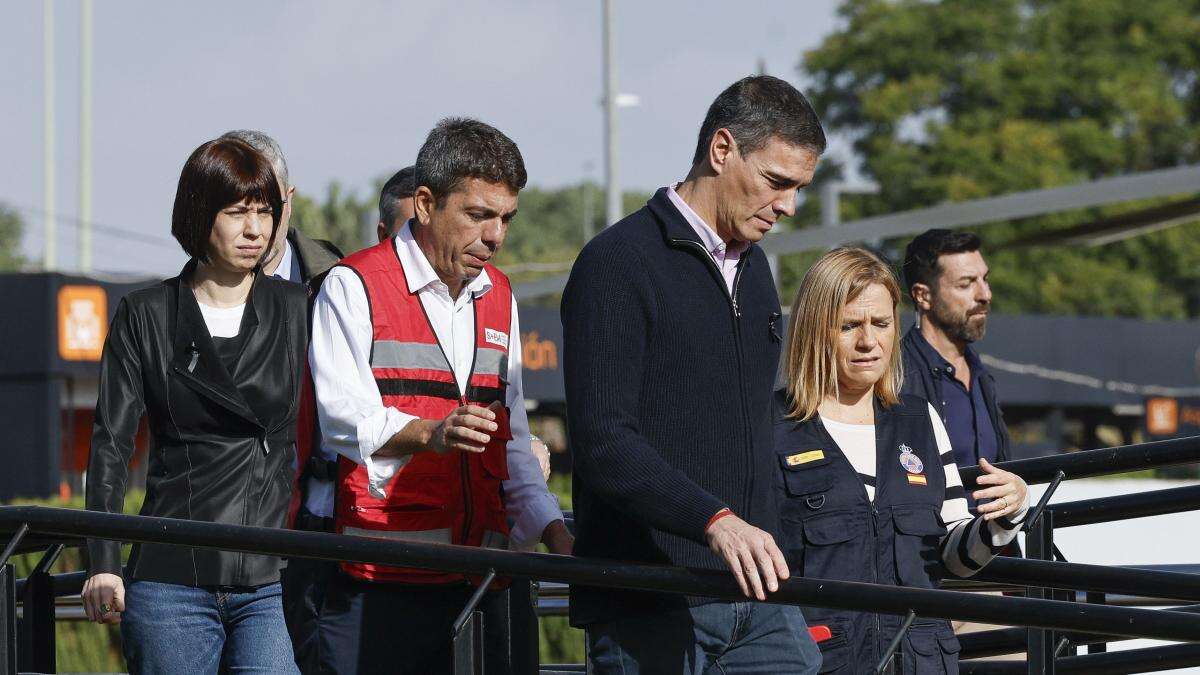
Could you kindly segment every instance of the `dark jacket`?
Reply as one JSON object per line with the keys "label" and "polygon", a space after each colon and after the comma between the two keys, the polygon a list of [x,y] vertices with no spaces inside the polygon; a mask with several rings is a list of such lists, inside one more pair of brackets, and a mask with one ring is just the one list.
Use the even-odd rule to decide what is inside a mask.
{"label": "dark jacket", "polygon": [[[330,270],[345,256],[331,241],[313,239],[292,227],[288,233],[287,238],[298,261],[301,279],[307,291],[309,316],[320,286]],[[332,531],[332,518],[312,519],[302,506],[305,502],[309,479],[313,474],[331,482],[337,476],[337,462],[324,460],[316,454],[300,452],[304,465],[298,468],[294,511],[299,510],[297,529],[306,529],[318,531]],[[316,417],[314,393],[310,382],[308,387],[301,392],[306,399],[300,402],[297,433],[307,435],[309,448],[319,447],[321,439]]]}
{"label": "dark jacket", "polygon": [[[768,532],[777,532],[777,507],[772,491],[771,396],[781,343],[780,308],[767,260],[759,246],[751,246],[741,257],[732,297],[714,262],[689,224],[671,203],[664,188],[641,209],[590,240],[576,261],[563,296],[564,368],[573,469],[577,555],[720,570],[727,566],[706,546],[704,532],[709,519],[726,505],[742,518]],[[646,610],[685,606],[681,597],[571,587],[571,622],[578,626]],[[691,605],[707,600],[690,598]]]}
{"label": "dark jacket", "polygon": [[[945,496],[945,477],[926,401],[905,395],[900,404],[887,409],[875,401],[876,457],[875,500],[869,500],[861,478],[817,417],[801,422],[786,417],[787,405],[783,391],[776,397],[775,450],[776,489],[781,498],[781,543],[791,572],[804,577],[935,589],[944,572],[940,556],[940,543],[947,530],[939,515]],[[871,673],[900,627],[901,616],[805,607],[804,614],[809,626],[828,626],[833,636],[821,643],[822,672]],[[897,658],[904,663],[897,673],[957,673],[958,642],[947,620],[919,618],[906,634]],[[908,472],[898,459],[905,448],[921,459],[921,471]]]}
{"label": "dark jacket", "polygon": [[330,241],[313,239],[298,231],[295,227],[290,227],[287,236],[288,242],[292,245],[293,253],[298,259],[302,282],[310,286],[309,295],[315,295],[321,281],[326,273],[344,257],[342,252]]}
{"label": "dark jacket", "polygon": [[[124,297],[117,308],[104,348],[85,499],[89,510],[121,513],[138,422],[145,412],[151,436],[146,498],[140,514],[242,525],[281,527],[284,523],[291,494],[297,402],[307,342],[307,313],[304,287],[257,273],[241,322],[242,348],[231,374],[222,363],[187,281],[195,268],[194,260],[176,277]],[[277,581],[280,561],[275,557],[155,545],[135,545],[127,571],[130,578],[188,585],[256,586]],[[91,539],[89,573],[122,573],[118,543]]]}
{"label": "dark jacket", "polygon": [[[943,381],[953,376],[943,370],[943,364],[930,362],[917,341],[924,341],[917,327],[913,326],[904,335],[901,342],[903,363],[905,376],[902,393],[916,396],[931,402],[945,420],[945,401],[942,391]],[[1010,440],[1004,419],[997,400],[995,379],[987,369],[980,366],[979,383],[987,412],[997,437],[997,461],[1007,461],[1011,459]]]}

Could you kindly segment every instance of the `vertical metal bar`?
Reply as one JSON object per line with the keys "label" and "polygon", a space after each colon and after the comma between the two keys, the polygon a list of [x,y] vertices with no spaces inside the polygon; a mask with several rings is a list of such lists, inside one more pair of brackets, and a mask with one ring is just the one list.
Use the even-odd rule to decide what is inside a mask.
{"label": "vertical metal bar", "polygon": [[539,640],[539,625],[536,611],[537,595],[537,582],[527,579],[514,579],[510,587],[506,592],[508,596],[508,607],[510,646],[513,672],[522,675],[537,675],[540,669]]}
{"label": "vertical metal bar", "polygon": [[0,665],[6,675],[14,675],[18,674],[17,663],[17,637],[15,577],[12,564],[4,564],[0,569]]}
{"label": "vertical metal bar", "polygon": [[[1086,595],[1086,602],[1090,604],[1106,604],[1107,598],[1105,593],[1095,592],[1088,592]],[[1102,643],[1091,644],[1087,646],[1087,654],[1103,653],[1107,651],[1107,642],[1100,642]]]}
{"label": "vertical metal bar", "polygon": [[54,271],[57,266],[57,223],[55,181],[56,173],[56,154],[55,141],[56,129],[55,114],[56,110],[55,91],[56,84],[55,65],[55,38],[54,0],[43,0],[43,199],[44,233],[43,270]]}
{"label": "vertical metal bar", "polygon": [[883,675],[887,672],[890,665],[896,652],[899,648],[903,637],[912,624],[916,617],[915,611],[910,610],[907,614],[902,624],[883,655],[875,670],[875,675]]}
{"label": "vertical metal bar", "polygon": [[90,272],[92,267],[92,225],[91,221],[92,205],[92,40],[93,0],[81,0],[80,7],[80,88],[79,171],[79,270],[84,273]]}
{"label": "vertical metal bar", "polygon": [[[1039,629],[1027,629],[1027,662],[1029,675],[1055,675],[1055,632]],[[1027,557],[1031,559],[1047,560],[1051,557],[1053,550],[1053,511],[1043,508],[1046,501],[1044,497],[1040,505],[1042,509],[1039,515],[1027,531]],[[1051,592],[1046,589],[1038,587],[1028,587],[1027,596],[1031,598],[1046,599],[1051,597]]]}
{"label": "vertical metal bar", "polygon": [[452,625],[452,645],[453,671],[454,675],[482,675],[484,666],[483,661],[483,635],[482,612],[475,611],[496,576],[495,570],[489,570],[471,596],[462,611]]}
{"label": "vertical metal bar", "polygon": [[453,638],[452,649],[453,662],[452,669],[453,675],[483,675],[484,669],[482,647],[482,613],[477,611],[471,611]]}
{"label": "vertical metal bar", "polygon": [[56,672],[55,598],[53,577],[39,563],[39,569],[30,574],[26,579],[21,598],[23,610],[21,618],[18,622],[18,663],[21,672],[50,673]]}
{"label": "vertical metal bar", "polygon": [[610,226],[622,217],[622,196],[619,183],[617,161],[617,91],[613,27],[613,4],[616,0],[603,0],[602,16],[604,82],[604,119],[606,204],[605,225]]}

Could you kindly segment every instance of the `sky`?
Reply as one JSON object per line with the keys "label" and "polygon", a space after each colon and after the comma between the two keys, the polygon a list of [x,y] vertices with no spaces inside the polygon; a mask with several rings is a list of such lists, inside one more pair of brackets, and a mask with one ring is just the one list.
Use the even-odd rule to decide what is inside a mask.
{"label": "sky", "polygon": [[[232,128],[258,128],[274,136],[283,147],[293,182],[301,192],[318,197],[335,180],[366,197],[375,181],[412,162],[428,130],[442,117],[467,114],[495,125],[519,143],[533,186],[554,187],[603,176],[601,10],[600,0],[427,2],[210,0],[206,2],[103,0],[94,3],[93,92],[93,268],[98,271],[175,274],[186,259],[169,234],[170,212],[181,164],[196,146]],[[797,66],[804,51],[816,47],[836,26],[836,0],[766,0],[736,4],[709,0],[648,2],[614,1],[618,90],[639,97],[639,106],[620,110],[618,141],[620,183],[627,189],[652,190],[684,176],[707,105],[726,85],[764,65],[767,72],[804,87]],[[20,209],[26,223],[25,256],[40,260],[43,247],[43,3],[31,1],[0,4],[0,194],[0,201]],[[53,0],[55,16],[56,175],[59,269],[77,266],[79,57],[79,0]],[[830,153],[846,151],[835,138]]]}

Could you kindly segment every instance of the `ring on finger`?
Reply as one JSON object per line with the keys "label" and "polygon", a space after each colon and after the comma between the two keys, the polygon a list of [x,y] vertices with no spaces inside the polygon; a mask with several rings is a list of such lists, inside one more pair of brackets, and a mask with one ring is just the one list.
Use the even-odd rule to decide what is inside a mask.
{"label": "ring on finger", "polygon": [[106,615],[112,612],[111,607],[109,603],[102,603],[99,608],[102,615]]}
{"label": "ring on finger", "polygon": [[1002,496],[1001,499],[1003,502],[1003,509],[1007,509],[1009,507],[1009,503],[1007,499],[1007,497]]}

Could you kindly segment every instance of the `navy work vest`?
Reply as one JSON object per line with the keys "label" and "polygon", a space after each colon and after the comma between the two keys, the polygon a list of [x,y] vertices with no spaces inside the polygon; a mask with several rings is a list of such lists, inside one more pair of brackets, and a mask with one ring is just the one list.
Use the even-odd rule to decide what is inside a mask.
{"label": "navy work vest", "polygon": [[[786,418],[787,405],[783,391],[777,393],[774,447],[778,462],[776,488],[781,496],[781,540],[791,573],[816,578],[935,589],[942,574],[939,544],[947,530],[939,515],[945,495],[945,478],[925,400],[904,395],[900,404],[887,409],[875,403],[876,451],[875,502],[869,500],[861,478],[816,416],[804,422]],[[903,621],[899,616],[805,607],[803,611],[809,626],[827,626],[833,635],[819,644],[823,658],[821,673],[862,673],[872,671]],[[947,620],[917,618],[908,632],[897,655],[897,675],[957,674],[959,645]]]}

